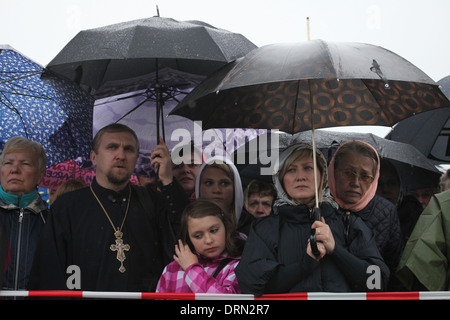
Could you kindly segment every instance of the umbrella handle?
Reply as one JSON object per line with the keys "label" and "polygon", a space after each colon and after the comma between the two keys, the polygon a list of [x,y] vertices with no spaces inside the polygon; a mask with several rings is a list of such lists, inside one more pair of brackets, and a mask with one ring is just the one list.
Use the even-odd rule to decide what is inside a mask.
{"label": "umbrella handle", "polygon": [[314,255],[314,256],[318,257],[320,256],[320,252],[317,246],[316,233],[316,229],[311,229],[310,240],[310,244],[312,252]]}
{"label": "umbrella handle", "polygon": [[[320,252],[318,249],[317,244],[316,233],[316,229],[314,228],[312,228],[310,232],[310,244],[312,252],[316,257],[319,257],[320,256]],[[314,207],[312,210],[312,216],[315,222],[316,221],[320,221],[321,219],[321,209],[318,207]]]}

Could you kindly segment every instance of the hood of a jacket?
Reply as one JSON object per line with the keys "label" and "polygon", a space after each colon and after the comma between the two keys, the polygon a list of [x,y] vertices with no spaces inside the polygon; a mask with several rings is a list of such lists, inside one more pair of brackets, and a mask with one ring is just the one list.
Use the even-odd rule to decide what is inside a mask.
{"label": "hood of a jacket", "polygon": [[238,171],[236,167],[233,162],[229,159],[225,157],[212,157],[204,162],[199,169],[196,180],[195,185],[195,190],[196,198],[199,198],[200,178],[203,171],[206,165],[211,164],[215,162],[227,164],[232,170],[234,175],[234,200],[236,220],[239,221],[243,207],[244,203],[244,196],[241,179]]}

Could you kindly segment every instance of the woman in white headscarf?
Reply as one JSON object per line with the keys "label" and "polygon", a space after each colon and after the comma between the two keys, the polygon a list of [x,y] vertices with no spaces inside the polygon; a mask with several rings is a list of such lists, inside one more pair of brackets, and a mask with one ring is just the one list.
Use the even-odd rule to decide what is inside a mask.
{"label": "woman in white headscarf", "polygon": [[[344,225],[342,216],[338,215],[335,205],[323,199],[322,193],[326,185],[326,163],[322,154],[318,151],[316,159],[320,209],[322,217],[321,221],[315,221],[312,214],[315,204],[313,151],[309,144],[296,144],[287,148],[280,156],[279,171],[272,176],[279,196],[274,205],[275,214],[254,220],[240,263],[235,271],[243,293],[255,294],[324,291],[340,292],[355,291],[366,291],[372,289],[382,289],[390,272],[378,252],[370,231],[360,219],[354,216],[350,220],[348,226]],[[379,281],[375,287],[367,288],[368,275],[367,271],[372,264],[379,267]],[[310,241],[311,228],[316,228],[317,245],[320,253],[317,257],[312,253]]]}
{"label": "woman in white headscarf", "polygon": [[196,181],[195,192],[197,198],[202,198],[211,199],[224,209],[225,214],[228,214],[237,227],[237,231],[247,235],[250,228],[250,225],[253,220],[253,216],[243,209],[244,203],[244,196],[241,179],[237,169],[231,160],[223,157],[212,157],[202,164],[198,172]]}

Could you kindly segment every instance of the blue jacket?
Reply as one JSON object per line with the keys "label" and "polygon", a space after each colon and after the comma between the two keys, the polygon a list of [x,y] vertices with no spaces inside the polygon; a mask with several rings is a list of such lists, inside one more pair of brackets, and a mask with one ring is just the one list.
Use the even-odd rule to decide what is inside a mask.
{"label": "blue jacket", "polygon": [[2,290],[25,290],[27,285],[34,257],[39,240],[40,235],[43,228],[49,212],[47,203],[43,201],[38,194],[38,197],[26,207],[22,209],[12,204],[0,200],[0,219],[5,231],[11,254],[11,261],[3,277]]}

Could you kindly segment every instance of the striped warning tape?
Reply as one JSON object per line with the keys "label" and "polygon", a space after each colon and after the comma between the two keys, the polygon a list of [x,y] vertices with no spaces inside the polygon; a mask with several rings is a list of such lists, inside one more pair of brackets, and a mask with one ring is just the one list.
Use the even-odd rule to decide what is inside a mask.
{"label": "striped warning tape", "polygon": [[170,300],[450,300],[450,291],[416,292],[376,292],[362,293],[358,292],[354,293],[330,293],[324,292],[302,293],[278,294],[268,294],[260,296],[256,296],[249,294],[232,294],[180,293],[164,293],[142,292],[111,292],[89,291],[13,291],[5,290],[0,292],[0,297],[14,296],[15,297],[56,297],[108,299],[147,299]]}

